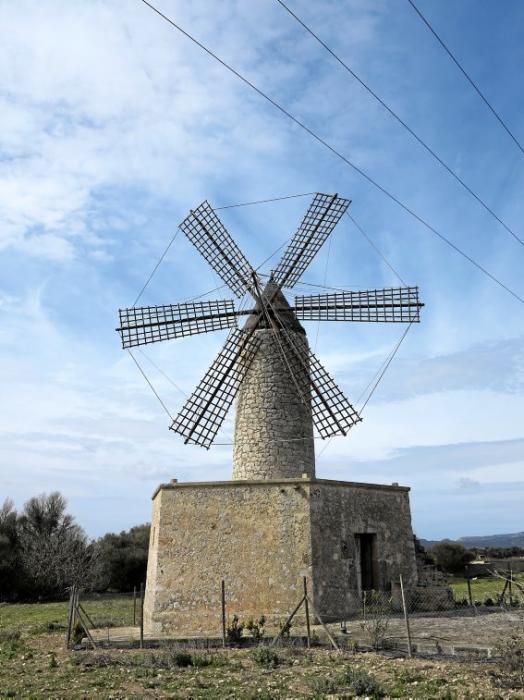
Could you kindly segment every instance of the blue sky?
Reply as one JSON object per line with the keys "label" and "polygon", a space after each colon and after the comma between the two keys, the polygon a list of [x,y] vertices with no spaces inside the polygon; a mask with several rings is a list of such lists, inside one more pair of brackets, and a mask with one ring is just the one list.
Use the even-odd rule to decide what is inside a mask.
{"label": "blue sky", "polygon": [[[32,494],[59,489],[68,498],[71,510],[91,536],[125,528],[150,518],[150,495],[160,481],[227,479],[231,470],[231,446],[206,450],[185,446],[168,428],[168,419],[120,344],[115,329],[118,307],[130,306],[182,218],[205,198],[216,206],[310,191],[335,192],[352,199],[351,212],[407,282],[419,285],[425,306],[421,325],[413,327],[350,438],[317,443],[317,473],[319,477],[410,485],[414,530],[422,537],[434,538],[521,530],[524,489],[523,306],[460,257],[138,2],[1,2],[0,272],[1,498],[11,496],[19,507]],[[403,131],[274,0],[158,1],[158,7],[237,68],[516,291],[524,295],[524,250]],[[405,0],[289,1],[289,5],[403,117],[522,238],[524,158],[440,48]],[[523,142],[524,84],[522,80],[524,6],[520,1],[418,0],[421,9]],[[307,326],[312,347],[354,402],[403,333],[400,325],[327,324]],[[350,222],[343,220],[304,278],[307,282],[362,289],[397,285],[397,279]],[[292,234],[307,206],[308,198],[223,211],[220,215],[250,260],[257,265]],[[175,303],[219,286],[216,276],[180,234],[141,300],[145,304]],[[147,354],[183,391],[190,392],[224,341],[225,331],[148,347]],[[172,413],[182,406],[185,396],[137,354]],[[231,416],[217,440],[231,442]]]}

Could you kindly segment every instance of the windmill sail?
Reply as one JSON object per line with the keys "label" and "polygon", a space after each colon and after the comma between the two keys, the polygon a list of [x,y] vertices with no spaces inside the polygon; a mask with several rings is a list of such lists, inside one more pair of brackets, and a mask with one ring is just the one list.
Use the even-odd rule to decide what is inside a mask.
{"label": "windmill sail", "polygon": [[337,293],[295,297],[295,315],[301,320],[385,322],[397,323],[402,322],[412,323],[420,321],[420,308],[424,305],[419,302],[418,287],[397,288],[372,290],[358,292],[342,291]]}
{"label": "windmill sail", "polygon": [[197,209],[191,211],[188,217],[180,224],[180,228],[186,236],[220,277],[230,288],[237,297],[241,297],[252,288],[252,281],[253,269],[237,245],[208,202],[204,201]]}
{"label": "windmill sail", "polygon": [[225,344],[193,393],[173,421],[171,429],[184,437],[184,441],[209,448],[222,424],[258,348],[260,342],[253,331],[247,332],[238,329],[232,331],[228,337]]}
{"label": "windmill sail", "polygon": [[120,326],[117,330],[120,334],[124,349],[170,339],[208,332],[221,329],[236,327],[238,314],[235,310],[233,300],[218,300],[214,301],[157,306],[135,307],[119,310]]}
{"label": "windmill sail", "polygon": [[314,198],[299,227],[289,244],[279,264],[274,273],[274,280],[282,287],[293,287],[299,279],[318,252],[350,204],[350,200],[331,195],[316,193]]}

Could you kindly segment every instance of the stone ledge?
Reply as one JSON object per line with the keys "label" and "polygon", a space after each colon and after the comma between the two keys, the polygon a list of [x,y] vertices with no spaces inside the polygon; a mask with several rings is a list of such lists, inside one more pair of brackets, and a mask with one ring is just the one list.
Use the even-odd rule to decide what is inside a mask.
{"label": "stone ledge", "polygon": [[284,485],[300,484],[330,486],[350,488],[366,490],[377,490],[399,492],[409,492],[411,487],[389,484],[375,484],[369,483],[322,479],[296,478],[290,479],[266,480],[233,480],[201,482],[172,482],[161,484],[156,488],[152,496],[153,501],[161,490],[173,490],[189,488],[242,488],[247,486],[264,487]]}

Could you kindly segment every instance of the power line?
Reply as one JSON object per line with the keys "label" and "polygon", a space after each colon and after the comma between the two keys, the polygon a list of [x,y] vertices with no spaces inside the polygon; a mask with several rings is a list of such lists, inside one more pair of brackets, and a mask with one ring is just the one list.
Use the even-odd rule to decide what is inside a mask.
{"label": "power line", "polygon": [[220,58],[203,44],[146,0],[139,0],[215,60],[277,109],[348,166],[362,176],[365,180],[399,206],[421,224],[498,285],[520,302],[524,304],[524,299],[472,258],[449,239],[384,187],[325,140],[274,100],[257,87],[235,69]]}
{"label": "power line", "polygon": [[514,239],[524,246],[524,240],[515,233],[510,226],[505,223],[484,201],[477,193],[473,191],[459,175],[425,142],[386,102],[367,84],[361,79],[349,65],[345,62],[298,16],[281,0],[275,0],[331,55],[331,56],[394,118],[397,122],[401,124],[418,143],[482,206]]}
{"label": "power line", "polygon": [[419,17],[430,31],[448,55],[453,62],[461,72],[503,128],[511,138],[524,156],[524,148],[516,137],[509,128],[505,122],[488,100],[478,86],[466,71],[430,23],[418,8],[412,0],[408,1]]}

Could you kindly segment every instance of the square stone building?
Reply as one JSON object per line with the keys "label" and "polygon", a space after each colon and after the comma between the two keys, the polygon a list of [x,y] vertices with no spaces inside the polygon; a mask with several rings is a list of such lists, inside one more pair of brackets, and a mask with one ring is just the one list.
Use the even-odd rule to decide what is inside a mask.
{"label": "square stone building", "polygon": [[284,621],[300,600],[303,592],[303,576],[307,577],[312,603],[322,619],[332,621],[346,619],[364,590],[389,590],[401,572],[407,585],[416,585],[417,573],[409,504],[408,488],[395,485],[377,485],[310,478],[300,478],[161,484],[153,495],[153,513],[144,612],[145,632],[154,635],[221,635],[221,579],[225,581],[226,601],[228,617],[236,613],[242,621],[264,614],[270,622]]}

